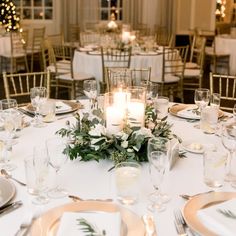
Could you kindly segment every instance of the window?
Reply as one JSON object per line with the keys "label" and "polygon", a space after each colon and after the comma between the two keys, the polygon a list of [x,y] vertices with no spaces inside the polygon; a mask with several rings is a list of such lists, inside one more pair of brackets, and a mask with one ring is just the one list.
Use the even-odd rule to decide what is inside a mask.
{"label": "window", "polygon": [[22,19],[31,20],[52,20],[53,18],[53,0],[16,0],[12,1],[14,2],[16,6],[20,13],[20,15]]}
{"label": "window", "polygon": [[122,10],[123,0],[100,0],[100,19],[103,20],[110,20],[111,18],[111,17],[115,20],[122,20]]}

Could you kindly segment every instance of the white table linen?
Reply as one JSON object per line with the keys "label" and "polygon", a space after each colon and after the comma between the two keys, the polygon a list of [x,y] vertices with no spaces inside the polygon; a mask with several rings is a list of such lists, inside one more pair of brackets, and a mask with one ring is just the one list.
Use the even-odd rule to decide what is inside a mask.
{"label": "white table linen", "polygon": [[[177,208],[182,208],[186,201],[178,196],[183,193],[193,194],[210,190],[203,182],[203,158],[202,154],[186,153],[187,158],[183,158],[178,160],[172,170],[168,173],[164,182],[163,190],[171,195],[172,199],[167,206],[167,210],[161,213],[155,213],[154,218],[159,236],[173,235],[177,235],[174,224],[174,219],[173,210]],[[60,174],[60,183],[64,188],[68,190],[69,194],[78,195],[82,198],[86,199],[91,198],[111,198],[116,199],[115,180],[113,171],[107,172],[114,165],[109,161],[102,161],[98,163],[94,161],[88,162],[80,162],[78,159],[73,161],[68,161],[63,167]],[[66,126],[66,119],[61,119],[52,123],[48,123],[46,127],[42,128],[36,128],[32,126],[23,129],[17,144],[13,146],[13,153],[12,162],[17,165],[17,169],[12,172],[13,176],[25,182],[25,175],[23,161],[28,155],[32,153],[33,146],[44,143],[46,139],[52,137],[58,129]],[[17,192],[15,199],[24,201],[22,207],[3,216],[0,216],[0,223],[1,235],[7,236],[11,236],[15,234],[26,215],[39,209],[44,212],[56,206],[71,202],[70,198],[52,199],[47,205],[39,206],[31,204],[32,197],[27,192],[26,188],[15,183]],[[218,146],[223,148],[219,137],[214,135],[209,135],[205,134],[199,129],[194,128],[195,123],[191,123],[179,118],[169,115],[168,119],[170,123],[173,123],[173,132],[179,136],[184,140],[192,139],[196,142],[207,143],[213,143]],[[139,198],[139,202],[135,205],[127,207],[140,216],[147,213],[148,198],[148,194],[154,191],[149,177],[148,164],[144,163],[142,166],[141,182]],[[236,191],[228,183],[219,191]],[[71,117],[70,120],[72,124],[75,120]]]}
{"label": "white table linen", "polygon": [[[73,62],[73,68],[75,73],[86,73],[90,74],[94,76],[98,82],[103,80],[102,79],[102,62],[101,55],[91,55],[88,53],[77,51],[75,51]],[[156,55],[146,53],[148,54],[142,55],[132,55],[131,58],[131,63],[130,68],[144,68],[151,67],[151,75],[152,81],[157,81],[157,79],[161,80],[162,70],[162,54],[156,54]]]}
{"label": "white table linen", "polygon": [[236,38],[234,38],[230,35],[220,35],[216,37],[215,40],[216,53],[220,53],[229,54],[230,56],[230,74],[232,75],[236,75],[236,66],[235,68],[236,60]]}

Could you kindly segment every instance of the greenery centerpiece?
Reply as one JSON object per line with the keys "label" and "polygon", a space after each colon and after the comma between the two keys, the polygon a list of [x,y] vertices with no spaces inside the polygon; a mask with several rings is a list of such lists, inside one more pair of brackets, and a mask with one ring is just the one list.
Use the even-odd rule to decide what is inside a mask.
{"label": "greenery centerpiece", "polygon": [[73,125],[70,125],[57,131],[57,133],[62,137],[67,137],[69,141],[65,151],[69,156],[71,160],[80,158],[80,161],[89,161],[93,160],[98,161],[106,159],[112,161],[116,164],[125,161],[131,161],[144,162],[148,161],[147,154],[147,146],[148,140],[152,137],[167,137],[169,140],[177,136],[171,132],[171,126],[173,126],[166,121],[166,117],[161,120],[157,118],[157,113],[152,104],[147,104],[145,110],[145,124],[143,127],[131,126],[126,123],[123,127],[121,131],[111,135],[107,132],[105,121],[105,113],[100,109],[96,109],[89,113],[84,113],[81,117],[78,112],[75,116],[77,122]]}

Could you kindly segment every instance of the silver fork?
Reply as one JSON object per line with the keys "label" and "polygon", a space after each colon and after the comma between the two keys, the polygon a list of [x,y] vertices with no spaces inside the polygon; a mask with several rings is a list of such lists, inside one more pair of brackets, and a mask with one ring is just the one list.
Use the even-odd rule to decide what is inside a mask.
{"label": "silver fork", "polygon": [[176,230],[179,236],[187,236],[187,234],[185,230],[183,221],[182,220],[182,215],[180,211],[181,210],[175,210],[174,213],[175,220],[175,224]]}

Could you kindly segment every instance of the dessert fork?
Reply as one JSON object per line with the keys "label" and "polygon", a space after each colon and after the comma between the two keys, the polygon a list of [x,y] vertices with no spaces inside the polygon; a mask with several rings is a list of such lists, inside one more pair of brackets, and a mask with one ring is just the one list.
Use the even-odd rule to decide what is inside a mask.
{"label": "dessert fork", "polygon": [[184,225],[182,218],[182,214],[181,214],[180,210],[175,210],[174,213],[175,222],[174,220],[175,225],[176,229],[176,230],[179,236],[187,236],[187,235]]}

